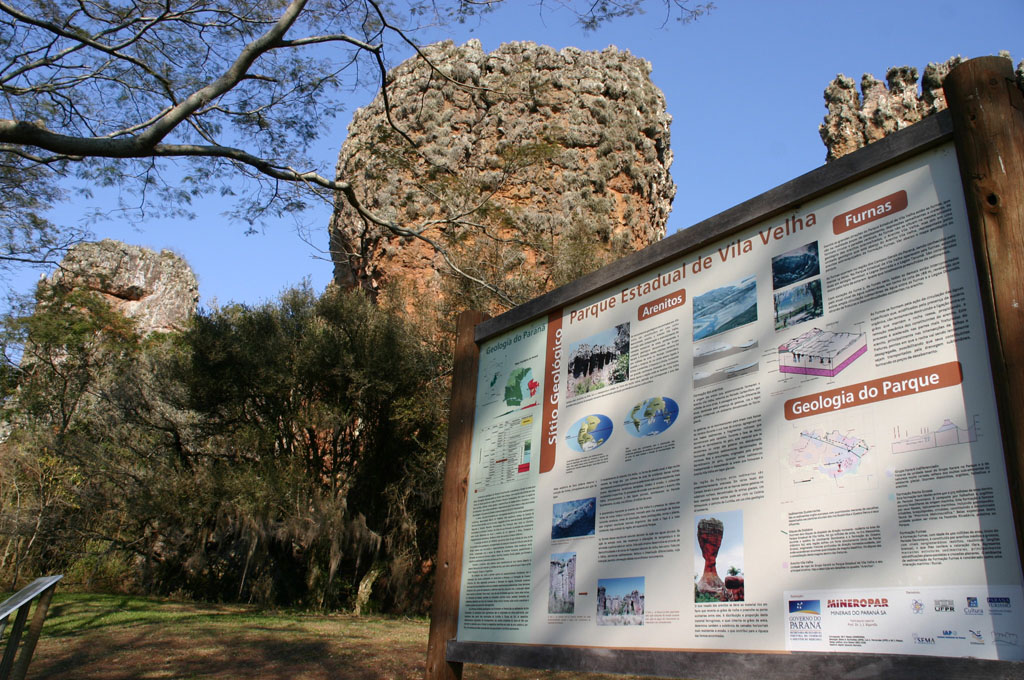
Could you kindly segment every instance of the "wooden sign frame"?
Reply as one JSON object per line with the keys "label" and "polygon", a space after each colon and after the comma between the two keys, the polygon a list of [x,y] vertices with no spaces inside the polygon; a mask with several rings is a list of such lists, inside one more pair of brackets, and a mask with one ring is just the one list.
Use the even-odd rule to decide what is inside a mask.
{"label": "wooden sign frame", "polygon": [[898,654],[787,652],[674,651],[461,642],[456,639],[479,343],[526,322],[548,314],[645,271],[671,261],[949,141],[955,142],[975,253],[1018,548],[1024,547],[1024,316],[1024,96],[1017,85],[1009,60],[995,56],[970,60],[950,72],[945,84],[948,109],[834,162],[810,172],[491,320],[476,311],[460,316],[454,372],[449,441],[435,587],[426,670],[427,680],[461,678],[463,662],[548,669],[639,674],[669,677],[732,678],[750,674],[763,678],[822,677],[876,677],[891,671],[905,678],[965,677],[1024,678],[1024,662]]}

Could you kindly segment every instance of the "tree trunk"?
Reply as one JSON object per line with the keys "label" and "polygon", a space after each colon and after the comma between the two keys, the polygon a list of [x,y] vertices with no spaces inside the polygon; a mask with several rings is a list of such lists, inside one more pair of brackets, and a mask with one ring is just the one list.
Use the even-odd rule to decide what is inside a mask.
{"label": "tree trunk", "polygon": [[365,575],[361,578],[357,591],[356,598],[353,609],[353,613],[357,616],[361,616],[365,607],[368,604],[374,583],[384,571],[384,564],[378,561],[374,563]]}

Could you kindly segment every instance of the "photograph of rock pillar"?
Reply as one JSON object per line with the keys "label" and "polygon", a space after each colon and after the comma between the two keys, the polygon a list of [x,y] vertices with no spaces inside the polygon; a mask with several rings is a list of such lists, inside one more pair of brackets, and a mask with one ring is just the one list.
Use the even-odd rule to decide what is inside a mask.
{"label": "photograph of rock pillar", "polygon": [[621,626],[644,625],[645,605],[645,577],[638,577],[608,578],[598,580],[597,615],[596,623],[600,626]]}
{"label": "photograph of rock pillar", "polygon": [[703,573],[697,584],[698,591],[702,593],[719,594],[725,586],[717,571],[717,559],[723,536],[723,522],[714,518],[699,520],[697,537],[704,563]]}
{"label": "photograph of rock pillar", "polygon": [[695,537],[694,596],[696,602],[718,602],[745,601],[744,576],[743,521],[742,511],[736,510],[715,513],[695,518]]}
{"label": "photograph of rock pillar", "polygon": [[551,554],[550,561],[549,600],[548,607],[548,613],[552,614],[563,613],[574,614],[575,590],[576,552],[572,552]]}
{"label": "photograph of rock pillar", "polygon": [[[350,178],[367,210],[391,218],[407,232],[395,232],[366,221],[339,196],[329,229],[336,284],[376,292],[397,285],[420,304],[430,299],[440,305],[455,296],[459,305],[498,312],[662,239],[676,188],[668,169],[673,161],[664,95],[650,80],[651,63],[613,46],[596,53],[568,47],[560,51],[528,42],[506,43],[487,53],[477,39],[461,45],[445,42],[424,46],[421,53],[389,71],[390,110],[381,96],[355,113],[338,160],[338,172]],[[442,248],[463,273],[484,280],[501,293],[493,295],[453,269],[439,249],[412,234],[420,234]]]}
{"label": "photograph of rock pillar", "polygon": [[629,380],[630,324],[626,322],[588,337],[570,347],[568,385],[569,395],[580,395]]}

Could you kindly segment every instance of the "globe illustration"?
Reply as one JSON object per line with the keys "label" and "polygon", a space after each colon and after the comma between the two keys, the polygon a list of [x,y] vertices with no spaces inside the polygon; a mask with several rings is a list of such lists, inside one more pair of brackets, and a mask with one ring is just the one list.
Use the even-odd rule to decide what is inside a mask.
{"label": "globe illustration", "polygon": [[611,436],[613,429],[613,422],[607,417],[600,414],[591,414],[580,419],[570,427],[566,439],[568,446],[574,451],[582,453],[596,449],[605,443]]}
{"label": "globe illustration", "polygon": [[628,413],[624,423],[626,431],[638,438],[658,435],[667,430],[677,419],[679,412],[676,402],[668,397],[652,397],[637,403]]}

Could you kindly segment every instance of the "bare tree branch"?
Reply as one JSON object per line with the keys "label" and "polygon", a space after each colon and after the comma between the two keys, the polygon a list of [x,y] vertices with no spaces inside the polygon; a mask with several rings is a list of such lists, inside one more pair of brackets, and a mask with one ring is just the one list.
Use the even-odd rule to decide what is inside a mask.
{"label": "bare tree branch", "polygon": [[[231,179],[239,176],[256,183],[247,219],[303,206],[305,200],[283,190],[285,182],[320,197],[340,194],[364,222],[399,236],[420,239],[435,249],[456,273],[499,293],[458,264],[433,233],[447,224],[497,238],[474,213],[488,206],[489,194],[444,209],[444,216],[418,225],[403,225],[366,207],[350,177],[329,175],[304,157],[338,107],[338,92],[363,83],[362,65],[369,67],[391,129],[420,156],[415,139],[395,122],[386,51],[396,45],[413,51],[429,68],[437,83],[471,91],[487,91],[473,82],[460,82],[443,71],[413,37],[417,28],[485,13],[503,0],[378,0],[288,0],[279,4],[224,0],[130,0],[124,4],[83,0],[0,0],[0,193],[0,253],[4,234],[25,234],[24,243],[33,243],[42,227],[50,244],[59,230],[37,216],[77,180],[84,193],[94,184],[117,185],[142,197],[135,211],[142,214],[154,194],[183,211],[192,195],[220,190],[232,192]],[[585,27],[641,11],[647,0],[540,0],[569,9]],[[156,175],[153,161],[174,158],[190,159],[194,171],[172,186]],[[711,6],[684,0],[660,0],[667,12],[683,21],[697,16]],[[429,167],[457,180],[457,170],[426,159]],[[14,255],[34,264],[33,254]]]}

